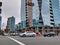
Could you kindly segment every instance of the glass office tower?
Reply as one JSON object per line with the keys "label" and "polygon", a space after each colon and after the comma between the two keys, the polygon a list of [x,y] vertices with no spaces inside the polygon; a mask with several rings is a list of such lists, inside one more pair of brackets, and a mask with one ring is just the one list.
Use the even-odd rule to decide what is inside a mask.
{"label": "glass office tower", "polygon": [[45,25],[50,26],[54,26],[55,25],[54,20],[54,18],[53,7],[52,3],[53,4],[52,0],[33,0],[34,4],[33,11],[33,19],[36,19],[39,26],[47,26]]}
{"label": "glass office tower", "polygon": [[32,27],[32,6],[33,8],[32,0],[21,0],[21,22],[23,26],[23,28],[28,27]]}
{"label": "glass office tower", "polygon": [[1,24],[2,22],[1,11],[2,2],[0,2],[0,31],[1,29]]}
{"label": "glass office tower", "polygon": [[[59,17],[58,4],[58,0],[32,0],[32,2],[34,5],[32,8],[32,23],[33,21],[32,25],[34,26],[38,25],[37,26],[41,27],[39,26],[56,26],[58,23],[60,19],[59,20],[60,15]],[[28,0],[21,0],[21,20],[24,28],[25,26],[26,28],[26,18],[27,20],[26,16],[28,12],[25,10],[27,9],[26,2]],[[37,25],[35,25],[35,24],[36,24]]]}
{"label": "glass office tower", "polygon": [[53,9],[54,16],[55,26],[59,26],[60,22],[60,18],[59,20],[60,16],[59,7],[59,0],[50,0],[52,1]]}
{"label": "glass office tower", "polygon": [[22,27],[25,28],[26,26],[26,16],[25,18],[26,14],[26,10],[25,12],[26,8],[25,10],[26,6],[25,7],[26,3],[26,0],[21,0],[21,19]]}
{"label": "glass office tower", "polygon": [[1,29],[2,17],[0,15],[0,31]]}
{"label": "glass office tower", "polygon": [[58,0],[59,4],[59,12],[60,10],[60,0]]}
{"label": "glass office tower", "polygon": [[15,17],[11,16],[13,17],[9,17],[7,23],[7,27],[5,27],[9,30],[13,30],[11,31],[15,30]]}
{"label": "glass office tower", "polygon": [[56,3],[55,6],[56,13],[55,11],[56,15],[55,17],[56,19],[56,26],[59,26],[60,22],[60,18],[59,20],[60,16],[60,0],[55,0]]}

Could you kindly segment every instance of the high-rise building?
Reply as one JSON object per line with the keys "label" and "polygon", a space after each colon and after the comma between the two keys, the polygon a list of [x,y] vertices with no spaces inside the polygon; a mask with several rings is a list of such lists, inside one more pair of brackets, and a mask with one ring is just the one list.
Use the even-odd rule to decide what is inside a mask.
{"label": "high-rise building", "polygon": [[16,24],[16,30],[22,30],[22,23],[18,22],[20,23]]}
{"label": "high-rise building", "polygon": [[28,27],[32,27],[32,9],[33,5],[32,0],[21,0],[21,20],[23,27],[23,28]]}
{"label": "high-rise building", "polygon": [[60,0],[55,0],[57,4],[55,5],[56,7],[55,6],[56,10],[55,8],[57,14],[59,15],[56,15],[56,20],[57,22],[56,23],[57,27],[60,23],[60,18],[59,20],[60,16]]}
{"label": "high-rise building", "polygon": [[7,23],[7,27],[5,27],[9,30],[15,30],[15,17],[11,16],[13,17],[9,17]]}
{"label": "high-rise building", "polygon": [[0,13],[1,15],[1,10],[2,2],[0,2]]}
{"label": "high-rise building", "polygon": [[[47,25],[47,26],[55,26],[55,20],[54,20],[53,1],[52,0],[21,0],[21,21],[23,25],[23,28],[25,28],[25,27],[29,27],[29,23],[31,23],[32,26],[34,26],[35,25],[35,26],[37,25],[37,26],[46,26]],[[35,23],[34,23],[34,20],[35,20]],[[31,1],[30,3],[29,1]],[[28,2],[28,3],[27,2]],[[31,8],[31,9],[30,9]],[[30,12],[29,11],[30,11]],[[31,20],[31,21],[30,21]],[[36,25],[35,24],[36,24]]]}
{"label": "high-rise building", "polygon": [[58,0],[59,2],[59,12],[60,10],[60,0]]}
{"label": "high-rise building", "polygon": [[0,31],[1,29],[2,17],[0,15]]}
{"label": "high-rise building", "polygon": [[39,27],[40,26],[47,26],[45,25],[51,26],[55,26],[54,17],[53,8],[53,4],[52,0],[33,0],[34,5],[33,10],[33,19],[35,19]]}
{"label": "high-rise building", "polygon": [[0,2],[0,31],[1,29],[1,24],[2,22],[1,11],[2,2]]}

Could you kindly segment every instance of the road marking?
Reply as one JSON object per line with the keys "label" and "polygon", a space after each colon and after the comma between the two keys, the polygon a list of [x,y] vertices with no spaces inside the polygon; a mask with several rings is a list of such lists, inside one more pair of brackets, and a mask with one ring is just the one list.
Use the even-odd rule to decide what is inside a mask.
{"label": "road marking", "polygon": [[8,38],[14,41],[20,45],[25,45],[25,44],[13,38],[9,37]]}

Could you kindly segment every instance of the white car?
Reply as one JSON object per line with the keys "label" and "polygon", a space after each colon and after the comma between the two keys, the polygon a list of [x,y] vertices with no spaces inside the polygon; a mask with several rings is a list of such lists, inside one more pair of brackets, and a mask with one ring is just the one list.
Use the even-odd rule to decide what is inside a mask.
{"label": "white car", "polygon": [[16,33],[9,33],[10,36],[18,36],[20,34]]}
{"label": "white car", "polygon": [[8,33],[4,33],[4,36],[8,36]]}
{"label": "white car", "polygon": [[31,37],[35,37],[36,35],[37,34],[31,31],[27,31],[29,32],[20,33],[19,36],[22,37],[27,37],[27,36]]}

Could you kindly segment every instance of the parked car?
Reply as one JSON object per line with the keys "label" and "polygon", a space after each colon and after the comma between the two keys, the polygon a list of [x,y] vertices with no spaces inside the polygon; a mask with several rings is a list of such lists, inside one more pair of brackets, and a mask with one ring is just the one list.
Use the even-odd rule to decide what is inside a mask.
{"label": "parked car", "polygon": [[31,37],[35,37],[36,35],[37,34],[31,31],[27,31],[29,32],[20,33],[19,36],[22,37],[28,37],[26,36]]}
{"label": "parked car", "polygon": [[57,34],[54,32],[46,32],[42,35],[45,37],[48,36],[49,37],[53,36],[53,37]]}
{"label": "parked car", "polygon": [[4,36],[8,36],[8,33],[4,33]]}
{"label": "parked car", "polygon": [[16,33],[9,33],[10,36],[18,36],[20,34]]}

